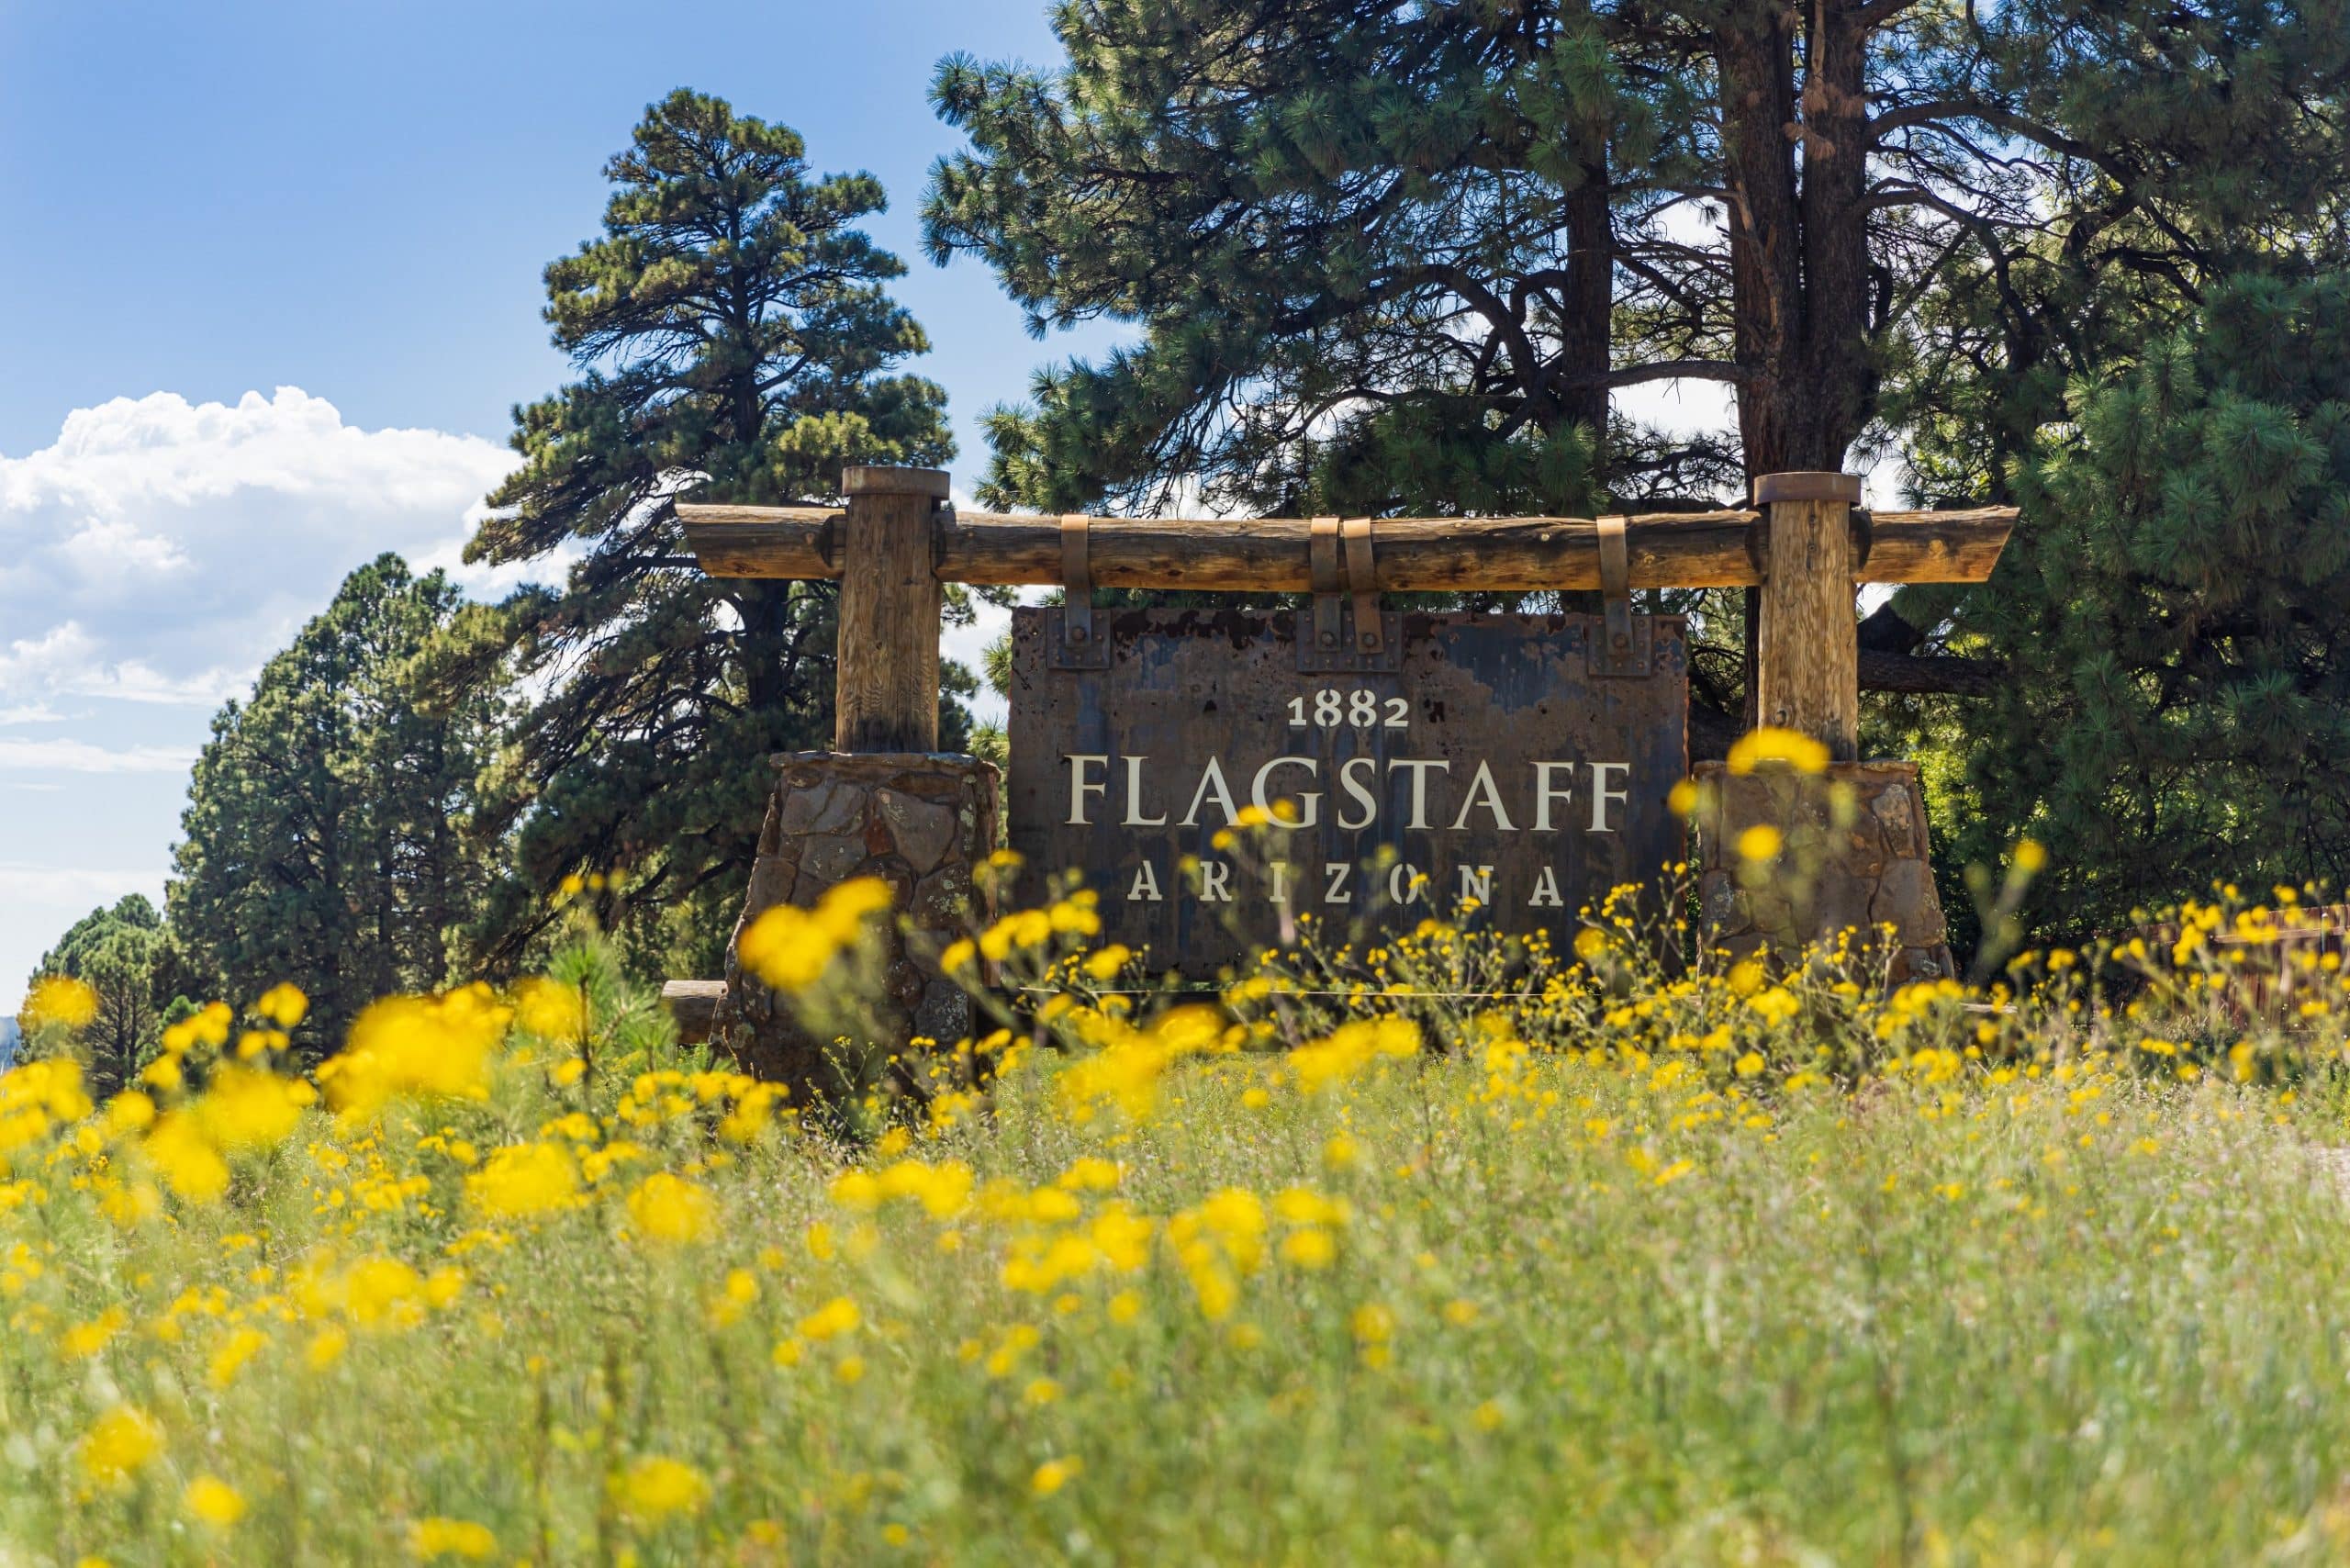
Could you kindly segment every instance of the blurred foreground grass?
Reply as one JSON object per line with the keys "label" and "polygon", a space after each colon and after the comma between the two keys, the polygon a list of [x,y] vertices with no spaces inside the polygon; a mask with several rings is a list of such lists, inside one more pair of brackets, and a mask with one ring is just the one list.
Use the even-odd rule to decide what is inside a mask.
{"label": "blurred foreground grass", "polygon": [[[1830,970],[1776,984],[1751,967],[1663,975],[1603,921],[1567,956],[1514,954],[1516,1002],[1474,1016],[1422,996],[1486,976],[1477,945],[1433,924],[1342,975],[1292,967],[1242,977],[1209,1009],[1102,992],[1129,964],[1090,949],[1081,900],[997,937],[1009,964],[1061,993],[1033,1034],[942,1055],[913,1095],[819,1119],[686,1050],[591,943],[521,991],[386,1002],[314,1078],[300,1076],[298,994],[183,1024],[140,1091],[92,1108],[72,1064],[73,994],[37,998],[45,1056],[0,1083],[0,1562],[2323,1562],[2350,1554],[2350,1236],[2329,1149],[2341,1137],[2339,973],[2310,961],[2289,1018],[2244,1014],[2215,936],[2260,928],[2273,911],[2219,913],[2166,952],[2026,956],[1989,1012],[1948,981],[1886,1000]],[[790,934],[805,982],[856,944],[846,926]]]}

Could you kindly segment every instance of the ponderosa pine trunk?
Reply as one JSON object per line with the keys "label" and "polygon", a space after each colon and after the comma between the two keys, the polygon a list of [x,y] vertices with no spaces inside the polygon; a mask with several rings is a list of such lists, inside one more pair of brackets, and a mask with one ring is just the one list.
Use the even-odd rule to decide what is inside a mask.
{"label": "ponderosa pine trunk", "polygon": [[[1871,274],[1866,229],[1867,109],[1865,70],[1869,27],[1857,8],[1816,0],[1806,17],[1799,73],[1796,12],[1766,0],[1741,0],[1719,29],[1718,51],[1732,288],[1733,356],[1743,375],[1735,393],[1746,477],[1789,470],[1839,470],[1869,416],[1875,386],[1869,345]],[[1760,593],[1745,594],[1745,728],[1757,723],[1755,678]]]}
{"label": "ponderosa pine trunk", "polygon": [[1720,29],[1718,52],[1728,200],[1735,361],[1743,374],[1736,397],[1746,474],[1839,468],[1869,417],[1874,378],[1868,342],[1872,285],[1866,227],[1867,110],[1864,67],[1869,28],[1856,7],[1816,4],[1804,28],[1802,68],[1798,70],[1795,13],[1780,6],[1744,0]]}

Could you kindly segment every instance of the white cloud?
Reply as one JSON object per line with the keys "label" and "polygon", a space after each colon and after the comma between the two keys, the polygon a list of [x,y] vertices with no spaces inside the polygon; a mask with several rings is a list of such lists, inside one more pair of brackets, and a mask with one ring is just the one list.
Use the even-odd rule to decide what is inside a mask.
{"label": "white cloud", "polygon": [[31,865],[16,862],[0,862],[0,902],[79,912],[116,902],[132,892],[143,892],[160,905],[164,877],[146,870],[121,870]]}
{"label": "white cloud", "polygon": [[21,705],[57,694],[208,708],[249,681],[260,664],[327,601],[344,575],[385,550],[452,566],[482,510],[482,498],[514,465],[512,454],[485,439],[426,430],[367,430],[346,424],[332,403],[291,386],[267,397],[250,391],[234,404],[193,403],[173,393],[118,399],[68,414],[54,442],[25,456],[0,459],[0,622],[17,634],[0,657],[0,705]]}
{"label": "white cloud", "polygon": [[280,386],[270,398],[250,390],[235,405],[190,403],[177,394],[159,392],[136,399],[123,398],[68,414],[56,442],[23,459],[0,460],[0,510],[19,510],[53,503],[111,518],[144,509],[189,507],[249,492],[330,498],[341,504],[399,511],[467,510],[513,463],[504,449],[479,438],[421,429],[368,431],[345,425],[334,404],[292,386]]}
{"label": "white cloud", "polygon": [[196,753],[193,747],[144,745],[113,748],[73,738],[28,739],[0,736],[0,771],[56,771],[102,774],[123,773],[185,773],[194,762]]}
{"label": "white cloud", "polygon": [[151,577],[166,577],[189,566],[189,558],[175,541],[161,535],[144,532],[133,524],[118,519],[94,519],[87,521],[60,547],[60,555],[90,583],[112,581],[126,574]]}
{"label": "white cloud", "polygon": [[[0,654],[0,690],[107,698],[140,703],[213,707],[248,684],[249,673],[219,667],[177,676],[164,675],[139,658],[110,662],[99,644],[77,621],[66,621],[37,639],[17,639]],[[15,711],[51,722],[62,717],[39,702],[0,711],[0,722]]]}

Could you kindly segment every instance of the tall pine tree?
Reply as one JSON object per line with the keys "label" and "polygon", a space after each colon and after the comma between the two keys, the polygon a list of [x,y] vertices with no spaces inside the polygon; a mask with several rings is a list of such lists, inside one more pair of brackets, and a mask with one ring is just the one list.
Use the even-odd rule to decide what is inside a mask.
{"label": "tall pine tree", "polygon": [[2018,832],[2040,837],[2053,853],[2036,918],[2056,933],[2126,924],[2133,909],[2204,892],[2212,879],[2236,880],[2259,896],[2274,882],[2350,884],[2350,274],[2313,279],[2248,278],[2219,287],[2193,319],[2070,391],[2068,415],[2016,469],[2017,495],[2037,523],[2011,543],[1996,593],[1972,597],[1955,618],[1953,635],[2005,655],[2019,673],[1968,723],[1961,808],[1945,814],[1960,860],[1991,864]]}
{"label": "tall pine tree", "polygon": [[[1494,509],[1575,497],[1579,472],[1620,499],[1735,491],[1738,471],[1840,467],[1877,423],[1886,376],[1921,353],[1918,307],[1950,271],[1978,275],[2013,354],[2078,371],[2070,319],[2093,286],[2125,279],[2177,300],[2314,214],[2337,177],[2350,6],[2334,0],[2019,0],[1994,8],[1908,0],[1061,0],[1052,13],[1069,63],[1054,73],[952,57],[939,69],[934,101],[972,146],[937,165],[924,213],[933,252],[985,258],[1038,327],[1101,317],[1135,323],[1139,347],[1040,376],[1036,406],[999,417],[990,495],[1058,508],[1145,496],[1193,478],[1246,510]],[[1736,442],[1661,443],[1607,432],[1607,392],[1673,376],[1726,383],[1738,403]],[[2014,276],[2054,268],[2062,286]]]}
{"label": "tall pine tree", "polygon": [[462,935],[477,916],[490,868],[468,819],[474,783],[502,716],[503,694],[495,682],[444,680],[438,668],[487,630],[439,573],[419,578],[389,554],[352,574],[329,607],[263,667],[250,700],[226,705],[196,767],[168,896],[169,926],[201,992],[243,1004],[282,980],[308,991],[318,1039],[332,1043],[361,1007],[381,995],[448,984],[463,962]]}
{"label": "tall pine tree", "polygon": [[479,529],[468,558],[504,564],[575,555],[563,592],[523,595],[510,605],[526,670],[547,686],[492,778],[491,822],[514,833],[516,868],[487,919],[495,956],[511,958],[551,920],[546,895],[567,875],[612,870],[603,912],[647,960],[710,971],[740,904],[768,789],[767,754],[830,744],[834,594],[829,585],[709,579],[694,568],[671,506],[677,492],[698,482],[697,498],[773,504],[835,498],[841,468],[851,464],[943,465],[953,451],[938,386],[893,368],[928,347],[923,332],[884,287],[905,269],[857,226],[885,202],[869,174],[811,175],[800,136],[683,89],[648,109],[627,151],[611,159],[603,233],[547,269],[547,320],[580,377],[544,400],[515,410],[521,469],[488,498],[499,512]]}

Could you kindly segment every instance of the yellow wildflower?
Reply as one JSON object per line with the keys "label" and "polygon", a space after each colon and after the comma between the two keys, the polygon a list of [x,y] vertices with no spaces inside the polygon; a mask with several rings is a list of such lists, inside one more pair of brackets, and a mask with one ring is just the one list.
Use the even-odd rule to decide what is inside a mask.
{"label": "yellow wildflower", "polygon": [[59,975],[43,976],[33,983],[18,1015],[28,1033],[53,1026],[77,1031],[89,1026],[98,1012],[98,995],[91,986],[78,979]]}
{"label": "yellow wildflower", "polygon": [[665,1244],[681,1244],[698,1241],[708,1236],[716,1220],[716,1202],[707,1189],[664,1170],[647,1177],[628,1197],[627,1207],[633,1226],[641,1238]]}
{"label": "yellow wildflower", "polygon": [[485,1213],[498,1217],[518,1217],[540,1214],[569,1204],[579,1193],[579,1175],[568,1153],[558,1146],[543,1141],[495,1148],[482,1167],[465,1178],[467,1197]]}
{"label": "yellow wildflower", "polygon": [[1787,729],[1764,726],[1743,736],[1731,746],[1728,759],[1729,771],[1737,775],[1747,775],[1767,767],[1783,767],[1799,774],[1815,775],[1825,773],[1830,759],[1826,745],[1811,737]]}
{"label": "yellow wildflower", "polygon": [[316,1096],[308,1085],[264,1070],[231,1065],[216,1072],[203,1095],[191,1109],[209,1141],[218,1149],[229,1151],[272,1148],[284,1140],[298,1123],[302,1108]]}
{"label": "yellow wildflower", "polygon": [[183,1494],[184,1505],[190,1515],[207,1525],[224,1529],[235,1525],[245,1516],[247,1506],[245,1500],[236,1489],[212,1474],[201,1474],[189,1483]]}
{"label": "yellow wildflower", "polygon": [[157,1119],[141,1146],[149,1160],[174,1193],[190,1202],[208,1203],[218,1199],[227,1190],[230,1174],[226,1161],[205,1136],[196,1121],[185,1113],[174,1113]]}
{"label": "yellow wildflower", "polygon": [[875,878],[861,878],[839,884],[825,893],[812,911],[781,904],[764,912],[741,938],[736,950],[742,962],[772,989],[790,992],[804,991],[820,980],[840,951],[860,940],[867,919],[891,907],[891,895],[887,884]]}
{"label": "yellow wildflower", "polygon": [[215,1389],[228,1389],[244,1365],[268,1344],[267,1335],[249,1327],[233,1330],[211,1357],[207,1376]]}
{"label": "yellow wildflower", "polygon": [[1408,1019],[1391,1016],[1346,1024],[1324,1040],[1297,1048],[1289,1058],[1302,1089],[1312,1093],[1351,1078],[1375,1060],[1414,1058],[1423,1047],[1417,1025]]}
{"label": "yellow wildflower", "polygon": [[1327,1267],[1336,1258],[1336,1240],[1329,1231],[1315,1226],[1293,1232],[1284,1239],[1279,1252],[1284,1261],[1306,1270],[1319,1270]]}
{"label": "yellow wildflower", "polygon": [[424,1290],[424,1280],[412,1267],[396,1258],[378,1257],[363,1260],[345,1271],[341,1281],[344,1311],[354,1324],[364,1328],[383,1326],[407,1327],[418,1318],[414,1305]]}
{"label": "yellow wildflower", "polygon": [[414,1522],[409,1529],[409,1548],[412,1554],[424,1561],[445,1556],[486,1561],[497,1551],[497,1540],[489,1529],[475,1521],[432,1516]]}
{"label": "yellow wildflower", "polygon": [[84,1359],[96,1355],[128,1322],[128,1314],[122,1307],[115,1306],[107,1309],[97,1317],[78,1325],[68,1330],[60,1342],[61,1352],[68,1358]]}
{"label": "yellow wildflower", "polygon": [[579,987],[562,984],[545,977],[532,977],[514,988],[515,1022],[522,1031],[547,1040],[576,1041],[586,1029],[586,1002]]}
{"label": "yellow wildflower", "polygon": [[97,1418],[80,1441],[78,1456],[83,1472],[93,1481],[106,1484],[120,1484],[151,1462],[160,1452],[163,1444],[161,1430],[151,1418],[134,1407],[118,1405]]}
{"label": "yellow wildflower", "polygon": [[647,1520],[657,1520],[675,1514],[699,1512],[711,1492],[707,1480],[695,1468],[670,1458],[655,1456],[638,1460],[612,1481],[612,1494],[629,1512]]}
{"label": "yellow wildflower", "polygon": [[292,1029],[300,1024],[308,1012],[308,998],[301,990],[290,983],[282,982],[265,992],[255,1004],[255,1012],[281,1029]]}
{"label": "yellow wildflower", "polygon": [[108,1102],[106,1110],[106,1131],[117,1137],[126,1137],[144,1131],[155,1121],[156,1110],[153,1101],[146,1094],[135,1090],[125,1090]]}
{"label": "yellow wildflower", "polygon": [[800,1333],[808,1338],[822,1341],[850,1333],[858,1328],[862,1322],[861,1313],[854,1300],[845,1295],[834,1298],[815,1312],[802,1318],[800,1325]]}
{"label": "yellow wildflower", "polygon": [[1057,1179],[1056,1184],[1069,1191],[1109,1191],[1120,1182],[1122,1172],[1117,1163],[1098,1157],[1087,1156],[1077,1160]]}
{"label": "yellow wildflower", "polygon": [[485,1097],[489,1055],[504,1033],[509,1014],[486,986],[472,986],[438,997],[394,997],[370,1004],[353,1024],[345,1050],[320,1067],[318,1076],[335,1109],[351,1119],[369,1119],[394,1097]]}

